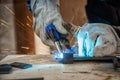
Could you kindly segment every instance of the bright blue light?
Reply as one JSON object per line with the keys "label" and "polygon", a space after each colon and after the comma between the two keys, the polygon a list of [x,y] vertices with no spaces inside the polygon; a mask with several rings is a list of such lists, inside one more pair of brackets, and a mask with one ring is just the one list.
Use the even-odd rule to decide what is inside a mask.
{"label": "bright blue light", "polygon": [[60,55],[57,51],[55,54],[55,58],[61,58],[62,60],[63,57],[63,53],[61,54]]}
{"label": "bright blue light", "polygon": [[60,54],[60,58],[63,58],[63,54],[64,53]]}
{"label": "bright blue light", "polygon": [[89,34],[87,32],[83,31],[79,31],[76,36],[78,45],[78,52],[80,53],[78,53],[80,57],[93,57],[94,55],[93,56],[94,46],[94,41],[91,40]]}

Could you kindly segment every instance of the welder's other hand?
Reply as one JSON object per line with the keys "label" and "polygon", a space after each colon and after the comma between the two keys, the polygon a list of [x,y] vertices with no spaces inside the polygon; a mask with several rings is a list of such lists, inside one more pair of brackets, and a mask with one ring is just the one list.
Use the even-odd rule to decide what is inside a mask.
{"label": "welder's other hand", "polygon": [[[66,37],[67,36],[67,34],[68,33],[67,30],[64,28],[64,24],[62,19],[61,16],[57,16],[54,19],[56,20],[53,20],[53,22],[50,23],[49,22],[46,22],[45,26],[40,26],[40,29],[39,30],[40,30],[39,32],[40,32],[38,35],[40,36],[40,38],[44,44],[49,46],[54,46],[54,42],[49,38],[48,34],[46,33],[46,28],[48,25],[52,23],[56,28],[58,32],[60,33],[60,36],[63,36]],[[48,21],[52,21],[52,20],[48,20]],[[49,24],[48,24],[49,23]]]}
{"label": "welder's other hand", "polygon": [[[65,28],[63,27],[63,23],[59,21],[58,20],[60,19],[56,20],[57,21],[53,22],[53,24],[56,28],[58,32],[59,32],[61,37],[63,36],[66,37],[67,36],[67,32]],[[48,38],[48,34],[45,32],[47,31],[43,32],[44,30],[39,31],[43,33],[44,34],[40,34],[41,36],[40,37],[43,43],[49,46],[54,46],[54,43],[49,36]],[[46,28],[45,26],[44,29]]]}
{"label": "welder's other hand", "polygon": [[45,30],[46,26],[50,24],[54,24],[58,32],[62,34],[67,34],[67,32],[63,26],[64,22],[62,18],[59,10],[60,4],[59,5],[59,0],[31,0],[31,10],[34,17],[33,20],[34,21],[33,24],[33,28],[38,36],[40,37],[43,43],[50,46],[54,46],[53,40],[52,42],[51,39],[47,38],[46,32]]}
{"label": "welder's other hand", "polygon": [[62,34],[65,35],[67,34],[67,32],[65,28],[64,29],[64,24],[65,24],[59,11],[59,7],[58,7],[54,5],[58,5],[57,4],[53,2],[49,2],[49,0],[48,0],[48,4],[47,5],[49,6],[48,10],[44,13],[42,17],[44,17],[44,19],[40,18],[41,14],[38,14],[40,15],[36,18],[38,18],[37,23],[39,27],[40,25],[40,34],[37,34],[41,36],[40,37],[43,43],[49,46],[54,46],[54,42],[49,38],[48,39],[48,35],[46,33],[46,28],[49,24],[53,24],[56,28],[58,32],[62,35]]}

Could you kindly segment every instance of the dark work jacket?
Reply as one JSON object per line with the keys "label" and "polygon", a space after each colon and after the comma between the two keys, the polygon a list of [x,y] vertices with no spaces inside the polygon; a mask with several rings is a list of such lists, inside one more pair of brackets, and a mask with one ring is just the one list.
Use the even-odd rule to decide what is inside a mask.
{"label": "dark work jacket", "polygon": [[120,28],[116,28],[118,27],[119,27],[120,27],[120,0],[88,0],[87,3],[86,8],[86,12],[88,19],[90,23],[104,23],[112,25],[117,26],[115,29],[114,27],[113,27],[117,33],[120,38]]}

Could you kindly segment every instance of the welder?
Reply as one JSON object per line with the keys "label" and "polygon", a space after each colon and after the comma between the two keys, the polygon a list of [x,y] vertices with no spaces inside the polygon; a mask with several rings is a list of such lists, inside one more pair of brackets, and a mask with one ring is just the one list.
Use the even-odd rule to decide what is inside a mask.
{"label": "welder", "polygon": [[[78,50],[79,55],[84,57],[85,56],[89,57],[98,56],[106,56],[111,55],[114,53],[118,53],[120,49],[119,50],[120,44],[120,38],[119,40],[120,32],[120,26],[119,28],[120,22],[120,11],[119,0],[88,0],[88,2],[86,8],[86,12],[88,17],[89,23],[87,23],[84,25],[83,25],[82,29],[80,29],[76,35],[77,40],[78,44]],[[65,22],[64,22],[60,13],[59,6],[60,8],[59,0],[28,0],[29,5],[29,9],[32,13],[34,17],[34,21],[33,28],[38,36],[40,37],[43,43],[50,46],[54,46],[53,40],[52,42],[51,39],[47,38],[46,31],[46,26],[53,24],[56,28],[59,33],[62,34],[66,35],[67,34],[67,30],[64,27]]]}

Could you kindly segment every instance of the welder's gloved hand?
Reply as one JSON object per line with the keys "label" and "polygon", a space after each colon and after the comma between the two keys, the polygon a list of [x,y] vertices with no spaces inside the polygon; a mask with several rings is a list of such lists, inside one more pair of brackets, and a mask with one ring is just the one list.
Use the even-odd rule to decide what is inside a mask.
{"label": "welder's gloved hand", "polygon": [[95,56],[96,57],[109,56],[116,52],[117,47],[117,43],[115,35],[115,32],[111,26],[106,24],[98,23],[88,23],[84,25],[83,25],[82,29],[77,33],[77,38],[79,51],[79,55],[82,57],[91,57]]}
{"label": "welder's gloved hand", "polygon": [[58,32],[62,34],[67,34],[67,32],[65,28],[63,27],[64,23],[64,22],[59,11],[59,5],[60,7],[59,2],[59,0],[31,0],[31,2],[30,2],[32,14],[34,15],[34,23],[33,27],[38,36],[39,36],[44,44],[51,46],[55,45],[54,44],[51,40],[52,39],[48,39],[46,33],[45,29],[47,25],[48,26],[50,24],[54,24]]}

